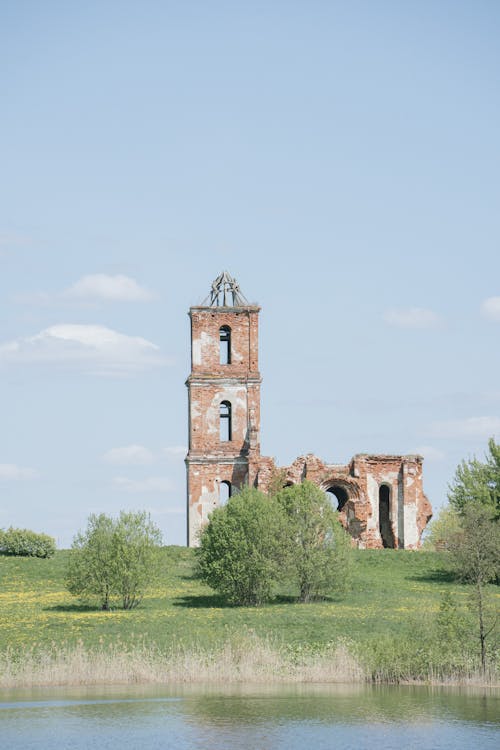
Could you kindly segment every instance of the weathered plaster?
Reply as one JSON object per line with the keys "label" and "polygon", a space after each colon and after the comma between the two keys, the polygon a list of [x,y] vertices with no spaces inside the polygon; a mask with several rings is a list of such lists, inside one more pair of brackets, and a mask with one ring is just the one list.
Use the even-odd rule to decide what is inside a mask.
{"label": "weathered plaster", "polygon": [[404,531],[405,547],[409,549],[416,549],[420,544],[420,536],[417,525],[417,509],[416,505],[408,505],[405,507],[404,520]]}

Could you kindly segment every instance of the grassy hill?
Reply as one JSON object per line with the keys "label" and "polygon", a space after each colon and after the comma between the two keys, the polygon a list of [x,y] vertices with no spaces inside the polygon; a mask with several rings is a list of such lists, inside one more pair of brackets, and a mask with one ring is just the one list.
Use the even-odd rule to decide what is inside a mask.
{"label": "grassy hill", "polygon": [[[50,560],[0,557],[0,651],[37,650],[78,644],[88,649],[120,646],[125,652],[140,645],[153,643],[163,652],[191,648],[216,649],[224,642],[250,634],[268,640],[294,658],[304,652],[320,652],[346,640],[371,668],[400,668],[416,672],[420,661],[423,669],[433,654],[447,649],[436,647],[436,622],[444,594],[449,591],[458,610],[457,618],[470,618],[467,608],[469,589],[453,581],[443,568],[441,558],[437,553],[391,550],[357,551],[353,587],[346,597],[299,605],[288,590],[280,591],[274,602],[262,607],[231,607],[193,576],[194,551],[179,547],[168,547],[163,550],[161,583],[136,610],[103,612],[82,604],[67,592],[64,585],[64,574],[68,552],[60,551]],[[473,621],[469,619],[467,640],[472,654],[476,648],[473,632]],[[490,587],[491,596],[498,599],[498,587]],[[447,657],[451,669],[455,657],[451,652]]]}

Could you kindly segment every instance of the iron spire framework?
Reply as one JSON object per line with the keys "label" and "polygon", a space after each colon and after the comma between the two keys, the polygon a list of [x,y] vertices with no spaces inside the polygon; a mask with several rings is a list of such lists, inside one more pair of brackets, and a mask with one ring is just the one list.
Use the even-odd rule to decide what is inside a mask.
{"label": "iron spire framework", "polygon": [[210,294],[205,299],[202,304],[203,307],[237,307],[248,306],[248,302],[242,293],[237,282],[227,271],[223,271],[212,283]]}

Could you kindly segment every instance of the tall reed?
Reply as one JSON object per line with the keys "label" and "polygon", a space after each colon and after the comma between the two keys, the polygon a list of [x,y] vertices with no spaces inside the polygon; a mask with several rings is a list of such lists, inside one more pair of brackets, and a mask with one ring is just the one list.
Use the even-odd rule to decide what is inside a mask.
{"label": "tall reed", "polygon": [[0,654],[0,688],[18,687],[123,684],[230,684],[363,683],[367,682],[394,683],[499,685],[499,674],[493,669],[484,674],[472,662],[454,669],[436,668],[430,663],[417,670],[401,664],[372,666],[361,655],[355,656],[353,647],[348,642],[340,642],[318,651],[287,650],[267,640],[248,635],[230,640],[214,649],[177,645],[167,652],[161,651],[153,644],[140,642],[133,646],[118,643],[88,648],[81,642],[71,646],[53,644],[51,648],[8,650]]}
{"label": "tall reed", "polygon": [[357,661],[342,644],[324,656],[310,655],[301,660],[292,659],[266,640],[254,638],[247,638],[227,642],[213,650],[179,646],[166,653],[161,651],[154,645],[143,643],[127,649],[119,644],[106,647],[88,648],[81,644],[43,649],[9,650],[0,655],[0,687],[20,687],[66,685],[209,683],[213,684],[326,682],[333,683],[352,683],[364,681],[366,676]]}

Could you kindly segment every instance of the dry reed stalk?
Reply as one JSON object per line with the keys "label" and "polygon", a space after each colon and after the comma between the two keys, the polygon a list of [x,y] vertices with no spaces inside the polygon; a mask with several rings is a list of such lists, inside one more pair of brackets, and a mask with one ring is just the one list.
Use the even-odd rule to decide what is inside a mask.
{"label": "dry reed stalk", "polygon": [[365,673],[344,646],[339,646],[336,651],[321,657],[317,655],[305,657],[300,664],[294,662],[267,641],[252,638],[234,642],[227,642],[214,651],[180,648],[168,654],[162,653],[154,646],[144,645],[123,651],[120,647],[87,649],[80,643],[71,648],[66,647],[37,651],[31,649],[21,652],[8,651],[0,655],[0,687],[28,687],[35,686],[170,683],[212,683],[225,684],[246,683],[359,682],[365,680]]}
{"label": "dry reed stalk", "polygon": [[[358,684],[373,681],[381,683],[395,682],[394,677],[381,671],[371,677],[343,642],[322,653],[306,654],[298,658],[292,658],[268,641],[250,636],[237,641],[228,641],[213,651],[179,647],[169,653],[160,652],[154,645],[141,644],[130,649],[117,645],[106,648],[86,649],[81,642],[73,647],[58,647],[37,651],[30,649],[21,652],[7,651],[0,655],[0,688],[51,686],[142,684],[215,684],[219,685],[261,683],[271,684],[328,683]],[[424,678],[414,679],[409,675],[398,679],[398,683],[440,685],[498,685],[498,674],[491,672],[485,675],[472,668],[451,674],[429,672]]]}

